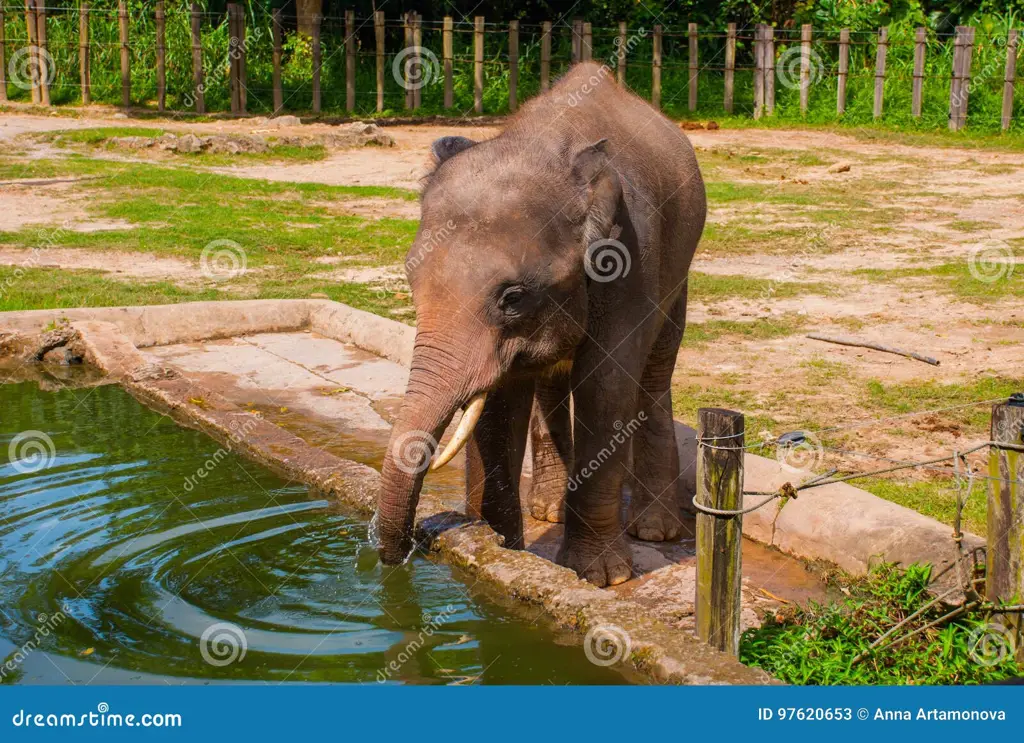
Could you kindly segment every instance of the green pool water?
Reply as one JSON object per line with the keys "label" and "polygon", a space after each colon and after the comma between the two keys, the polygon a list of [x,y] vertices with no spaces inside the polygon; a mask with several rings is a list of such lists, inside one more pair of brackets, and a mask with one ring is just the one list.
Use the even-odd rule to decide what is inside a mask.
{"label": "green pool water", "polygon": [[527,612],[502,606],[443,566],[418,557],[398,569],[383,569],[367,544],[365,523],[219,447],[217,443],[148,410],[117,386],[42,391],[35,383],[0,384],[0,683],[173,683],[197,681],[402,683],[406,684],[623,683],[621,675],[588,662],[581,648],[565,641]]}

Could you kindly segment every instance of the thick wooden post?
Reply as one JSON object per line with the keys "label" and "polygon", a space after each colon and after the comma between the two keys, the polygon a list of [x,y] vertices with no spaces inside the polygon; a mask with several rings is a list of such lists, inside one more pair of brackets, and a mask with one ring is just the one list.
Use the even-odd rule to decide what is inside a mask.
{"label": "thick wooden post", "polygon": [[873,118],[878,119],[882,116],[883,110],[884,85],[885,79],[886,59],[888,43],[888,27],[881,27],[879,31],[876,46],[876,58],[874,88],[874,97]]}
{"label": "thick wooden post", "polygon": [[157,88],[157,101],[158,111],[163,112],[166,107],[166,59],[165,30],[165,13],[163,0],[157,0],[155,7],[156,56]]}
{"label": "thick wooden post", "polygon": [[801,28],[801,54],[800,77],[800,107],[801,115],[806,116],[809,105],[809,95],[811,79],[811,73],[810,68],[811,62],[812,40],[812,28],[811,24],[803,24]]}
{"label": "thick wooden post", "polygon": [[753,116],[755,120],[760,119],[764,112],[764,24],[756,24],[754,34],[754,109]]}
{"label": "thick wooden post", "polygon": [[[699,638],[718,649],[737,657],[739,651],[742,573],[742,516],[714,516],[698,511],[696,521],[697,583],[695,607],[695,619]],[[700,408],[698,412],[697,504],[717,510],[732,511],[742,509],[744,432],[744,416],[736,412],[713,408]]]}
{"label": "thick wooden post", "polygon": [[230,108],[232,114],[239,114],[241,108],[237,49],[238,39],[237,16],[237,5],[229,2],[226,7],[228,24],[229,44],[228,50],[229,64],[228,82],[229,86]]}
{"label": "thick wooden post", "polygon": [[956,130],[960,130],[966,125],[971,77],[971,70],[975,32],[975,28],[967,25],[964,29],[964,41],[962,45],[960,91],[957,114]]}
{"label": "thick wooden post", "polygon": [[129,44],[129,19],[126,0],[119,0],[118,11],[120,34],[120,57],[122,101],[122,107],[129,108],[131,101],[130,51]]}
{"label": "thick wooden post", "polygon": [[32,102],[38,104],[40,100],[39,78],[40,62],[37,56],[37,24],[35,4],[35,0],[25,0],[26,38],[26,46],[29,56],[29,69],[31,88],[31,96]]}
{"label": "thick wooden post", "polygon": [[404,66],[402,72],[403,87],[405,91],[404,101],[404,105],[407,110],[413,108],[414,97],[410,82],[410,72],[414,68],[415,60],[415,54],[411,49],[413,46],[413,21],[414,13],[408,10],[403,16],[403,44]]}
{"label": "thick wooden post", "polygon": [[272,82],[273,110],[275,115],[280,113],[283,109],[282,67],[283,51],[283,33],[282,12],[280,8],[274,8],[272,12],[272,42],[273,46],[272,57]]}
{"label": "thick wooden post", "polygon": [[346,66],[346,111],[353,111],[355,107],[356,48],[355,14],[354,10],[345,10],[345,44]]}
{"label": "thick wooden post", "polygon": [[205,113],[204,80],[204,74],[202,60],[201,27],[201,11],[198,2],[191,2],[191,31],[193,74],[193,83],[194,87],[196,112],[200,114]]}
{"label": "thick wooden post", "polygon": [[384,90],[385,68],[385,21],[383,11],[374,11],[374,18],[375,37],[376,51],[376,85],[377,93],[376,110],[379,112],[384,110]]}
{"label": "thick wooden post", "polygon": [[698,84],[699,78],[698,55],[698,28],[696,23],[688,23],[688,110],[692,112],[696,111],[698,100]]}
{"label": "thick wooden post", "polygon": [[413,22],[413,38],[415,69],[417,72],[416,84],[413,89],[413,109],[419,109],[422,104],[422,87],[429,81],[427,77],[429,73],[423,68],[422,49],[422,16],[418,13],[414,13]]}
{"label": "thick wooden post", "polygon": [[661,90],[662,52],[662,25],[654,25],[652,69],[652,85],[651,100],[654,107],[660,110]]}
{"label": "thick wooden post", "polygon": [[1007,54],[1004,77],[1004,84],[1001,123],[1002,131],[1008,130],[1012,121],[1014,97],[1014,90],[1018,41],[1018,31],[1014,29],[1008,32],[1007,45]]}
{"label": "thick wooden post", "polygon": [[619,22],[618,26],[617,47],[617,81],[620,86],[624,86],[626,81],[626,66],[627,44],[627,26],[626,22]]}
{"label": "thick wooden post", "polygon": [[2,6],[0,6],[0,102],[4,102],[8,101],[7,88],[6,52],[5,13]]}
{"label": "thick wooden post", "polygon": [[723,107],[727,113],[732,114],[734,105],[734,82],[736,51],[736,23],[729,23],[727,27],[725,53],[724,90]]}
{"label": "thick wooden post", "polygon": [[849,66],[850,44],[850,31],[847,27],[840,30],[838,69],[837,94],[837,112],[840,116],[845,112],[847,93],[846,95]]}
{"label": "thick wooden post", "polygon": [[47,12],[44,0],[36,0],[37,44],[37,57],[39,68],[39,80],[40,102],[43,106],[51,106],[49,84],[55,70],[52,67],[52,59],[48,53],[47,32]]}
{"label": "thick wooden post", "polygon": [[549,20],[542,23],[542,30],[540,60],[540,88],[542,92],[548,90],[550,85],[551,38],[552,32],[552,24]]}
{"label": "thick wooden post", "polygon": [[474,109],[477,114],[483,114],[483,91],[484,77],[483,68],[484,46],[484,36],[485,20],[483,16],[476,16],[474,20]]}
{"label": "thick wooden post", "polygon": [[918,27],[915,32],[914,66],[913,71],[912,94],[912,116],[916,118],[920,117],[922,113],[924,73],[925,67],[926,41],[926,28]]}
{"label": "thick wooden post", "polygon": [[764,30],[764,41],[763,52],[764,56],[765,100],[765,107],[766,113],[770,115],[774,112],[775,96],[775,52],[774,27],[765,23]]}
{"label": "thick wooden post", "polygon": [[592,24],[589,22],[583,22],[583,31],[581,53],[582,61],[590,61],[592,58],[592,48],[593,44],[592,39]]}
{"label": "thick wooden post", "polygon": [[[991,448],[989,463],[989,485],[987,511],[988,542],[987,546],[986,597],[989,601],[1016,604],[1024,602],[1024,483],[1024,453],[1013,448],[1000,448],[999,443],[1008,447],[1021,447],[1024,443],[1024,404],[1015,400],[993,406],[991,421],[991,440],[996,444]],[[1021,614],[999,615],[1000,622],[1014,633],[1017,663],[1024,663],[1024,637]]]}
{"label": "thick wooden post", "polygon": [[517,109],[518,58],[519,38],[519,21],[514,20],[509,23],[509,47],[508,51],[509,61],[509,111],[514,113]]}
{"label": "thick wooden post", "polygon": [[311,19],[312,23],[312,108],[313,114],[319,114],[321,110],[321,83],[322,61],[321,26],[323,16],[319,13],[314,13]]}
{"label": "thick wooden post", "polygon": [[82,105],[91,105],[91,72],[90,65],[91,61],[89,35],[89,3],[83,0],[79,6],[79,64],[81,99]]}
{"label": "thick wooden post", "polygon": [[444,99],[443,104],[446,109],[452,108],[454,104],[453,97],[453,18],[450,16],[445,16],[443,20],[443,56],[444,78]]}
{"label": "thick wooden post", "polygon": [[581,19],[574,19],[572,23],[572,35],[571,58],[572,65],[578,63],[582,57],[582,47],[583,23]]}

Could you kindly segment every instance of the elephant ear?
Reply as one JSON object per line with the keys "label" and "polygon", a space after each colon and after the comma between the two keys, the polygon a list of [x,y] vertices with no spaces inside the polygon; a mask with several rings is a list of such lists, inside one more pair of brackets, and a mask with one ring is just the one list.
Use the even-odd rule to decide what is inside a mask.
{"label": "elephant ear", "polygon": [[461,136],[445,136],[434,141],[431,148],[435,160],[435,164],[439,165],[461,152],[477,144],[475,141]]}
{"label": "elephant ear", "polygon": [[618,174],[612,165],[607,149],[608,139],[602,139],[576,153],[572,167],[572,177],[585,203],[584,243],[588,246],[597,240],[610,237],[622,194],[621,185]]}

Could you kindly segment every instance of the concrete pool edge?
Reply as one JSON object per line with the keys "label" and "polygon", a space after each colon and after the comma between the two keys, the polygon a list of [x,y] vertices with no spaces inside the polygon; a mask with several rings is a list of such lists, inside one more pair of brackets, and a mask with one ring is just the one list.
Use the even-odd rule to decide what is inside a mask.
{"label": "concrete pool edge", "polygon": [[[750,668],[696,640],[689,632],[672,629],[656,618],[644,606],[583,582],[571,571],[531,553],[504,549],[499,536],[484,523],[472,521],[425,496],[417,513],[417,537],[420,544],[442,560],[499,589],[505,596],[543,608],[550,619],[589,642],[597,642],[584,635],[594,628],[623,634],[630,652],[620,661],[654,682],[685,684],[772,684],[772,679],[760,669]],[[380,476],[374,469],[325,452],[176,372],[151,364],[116,324],[95,320],[83,320],[51,333],[44,346],[59,342],[76,358],[101,370],[146,406],[166,414],[182,425],[204,432],[227,449],[246,456],[287,479],[298,482],[366,517],[373,513]]]}

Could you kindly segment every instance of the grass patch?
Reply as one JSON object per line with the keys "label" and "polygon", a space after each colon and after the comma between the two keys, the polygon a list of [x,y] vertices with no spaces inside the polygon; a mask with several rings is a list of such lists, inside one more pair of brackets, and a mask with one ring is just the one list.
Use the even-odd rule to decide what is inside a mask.
{"label": "grass patch", "polygon": [[971,634],[982,630],[988,618],[976,613],[926,630],[922,629],[946,613],[942,606],[928,610],[908,625],[906,631],[924,630],[918,635],[890,649],[883,649],[854,666],[851,662],[879,636],[931,600],[926,588],[932,571],[928,566],[912,565],[904,572],[889,564],[874,570],[869,576],[847,582],[843,587],[850,595],[842,603],[826,605],[814,603],[787,616],[769,616],[762,628],[746,631],[741,637],[740,660],[748,665],[760,667],[786,683],[802,685],[828,685],[967,684],[986,683],[1018,675],[1012,653],[992,667],[975,661],[977,638]]}
{"label": "grass patch", "polygon": [[797,315],[788,312],[787,314],[770,318],[763,318],[747,322],[728,320],[708,320],[702,323],[687,322],[682,344],[682,348],[698,348],[725,337],[733,337],[745,340],[769,340],[791,336],[801,331],[807,320]]}
{"label": "grass patch", "polygon": [[992,401],[1003,401],[1013,393],[1024,389],[1024,378],[1014,378],[994,376],[981,378],[971,382],[945,384],[933,381],[903,384],[887,384],[879,380],[870,380],[860,403],[864,407],[877,409],[887,414],[901,415],[923,411],[940,411],[944,422],[956,423],[966,427],[974,434],[982,434],[987,430],[990,417],[990,405]]}
{"label": "grass patch", "polygon": [[[973,271],[969,260],[926,267],[885,270],[881,269],[857,269],[851,273],[871,280],[892,282],[904,278],[929,278],[933,289],[954,295],[965,301],[977,304],[999,299],[1024,297],[1024,271],[1010,263],[1004,265],[984,263],[984,258],[980,258]],[[1017,253],[1016,247],[1012,252]]]}
{"label": "grass patch", "polygon": [[34,135],[39,139],[43,141],[75,143],[80,144],[97,145],[116,137],[147,137],[154,138],[164,135],[164,130],[158,128],[125,126],[123,127],[102,127],[58,130]]}
{"label": "grass patch", "polygon": [[828,294],[830,290],[829,285],[818,282],[775,281],[768,279],[755,278],[739,275],[714,275],[691,271],[688,278],[689,300],[710,301],[739,298],[744,299],[756,299],[767,301],[774,299],[791,298],[811,294]]}

